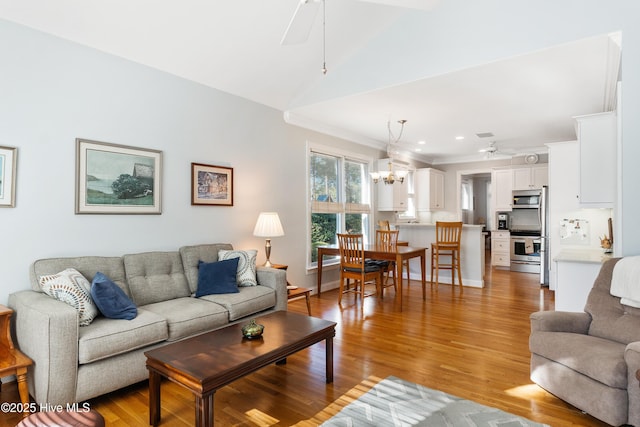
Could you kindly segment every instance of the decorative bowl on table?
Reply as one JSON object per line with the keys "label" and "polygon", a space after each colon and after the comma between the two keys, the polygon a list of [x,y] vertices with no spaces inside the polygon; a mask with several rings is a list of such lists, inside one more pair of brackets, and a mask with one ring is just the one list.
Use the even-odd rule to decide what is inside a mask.
{"label": "decorative bowl on table", "polygon": [[257,324],[255,319],[252,319],[250,322],[242,327],[242,333],[245,338],[252,339],[258,338],[262,336],[264,330],[264,326],[260,324]]}

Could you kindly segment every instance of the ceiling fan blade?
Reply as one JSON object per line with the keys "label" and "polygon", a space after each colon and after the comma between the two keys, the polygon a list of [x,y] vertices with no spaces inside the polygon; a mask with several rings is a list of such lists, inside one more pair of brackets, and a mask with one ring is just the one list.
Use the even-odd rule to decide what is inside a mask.
{"label": "ceiling fan blade", "polygon": [[296,9],[280,43],[282,45],[287,45],[298,44],[306,42],[308,38],[314,22],[322,0],[300,0]]}

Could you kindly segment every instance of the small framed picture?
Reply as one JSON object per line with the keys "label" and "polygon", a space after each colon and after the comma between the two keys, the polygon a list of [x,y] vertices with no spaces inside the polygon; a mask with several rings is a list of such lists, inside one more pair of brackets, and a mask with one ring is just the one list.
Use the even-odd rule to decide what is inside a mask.
{"label": "small framed picture", "polygon": [[17,148],[0,146],[0,207],[15,207],[16,170],[17,162]]}
{"label": "small framed picture", "polygon": [[191,187],[191,205],[197,205],[224,206],[233,206],[233,168],[221,166],[191,163],[191,176],[192,180]]}
{"label": "small framed picture", "polygon": [[81,139],[76,139],[76,214],[161,214],[161,199],[162,155],[161,151]]}

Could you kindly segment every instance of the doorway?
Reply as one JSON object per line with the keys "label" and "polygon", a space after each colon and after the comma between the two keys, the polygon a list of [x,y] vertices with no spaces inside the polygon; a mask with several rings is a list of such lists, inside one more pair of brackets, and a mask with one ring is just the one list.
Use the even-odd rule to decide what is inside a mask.
{"label": "doorway", "polygon": [[459,183],[458,188],[459,193],[458,198],[460,217],[463,223],[468,224],[484,225],[486,230],[491,230],[491,175],[490,171],[461,171],[458,175],[458,179]]}

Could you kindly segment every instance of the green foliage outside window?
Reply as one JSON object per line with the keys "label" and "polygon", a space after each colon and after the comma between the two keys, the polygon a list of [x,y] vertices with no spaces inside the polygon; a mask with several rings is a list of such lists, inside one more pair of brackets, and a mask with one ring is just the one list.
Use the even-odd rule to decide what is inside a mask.
{"label": "green foliage outside window", "polygon": [[311,153],[309,160],[310,173],[309,180],[311,198],[312,202],[329,202],[327,207],[321,205],[320,209],[328,209],[327,211],[311,212],[311,263],[317,263],[317,247],[336,243],[336,233],[345,232],[356,234],[363,233],[368,225],[369,214],[363,213],[339,213],[331,209],[336,209],[335,204],[340,204],[344,210],[345,204],[361,205],[367,202],[368,197],[365,197],[367,173],[367,164],[362,162],[348,160],[342,157],[317,153]]}

